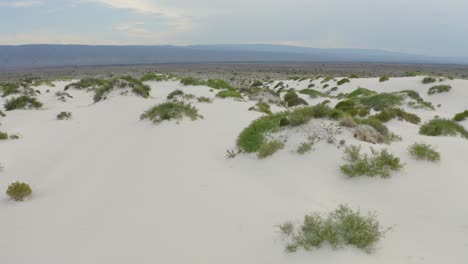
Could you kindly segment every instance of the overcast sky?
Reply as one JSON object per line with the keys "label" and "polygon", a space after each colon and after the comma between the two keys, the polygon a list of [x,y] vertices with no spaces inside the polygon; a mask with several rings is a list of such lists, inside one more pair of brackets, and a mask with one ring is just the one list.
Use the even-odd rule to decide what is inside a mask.
{"label": "overcast sky", "polygon": [[199,44],[243,44],[259,43],[297,45],[322,48],[351,48],[380,49],[430,55],[468,56],[468,0],[287,0],[91,0],[0,0],[0,44],[35,44],[39,43],[56,44],[165,44],[176,45]]}

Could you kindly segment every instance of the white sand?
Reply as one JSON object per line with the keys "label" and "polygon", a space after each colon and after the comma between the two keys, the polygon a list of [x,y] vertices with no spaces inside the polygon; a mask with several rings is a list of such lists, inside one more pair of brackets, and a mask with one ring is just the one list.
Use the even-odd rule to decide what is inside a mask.
{"label": "white sand", "polygon": [[[165,122],[158,125],[139,120],[140,114],[149,107],[162,101],[169,92],[178,88],[194,94],[213,97],[208,87],[182,87],[176,82],[152,83],[152,99],[115,95],[103,102],[92,104],[92,94],[75,90],[69,91],[75,98],[63,104],[53,95],[68,83],[59,82],[56,88],[38,87],[43,93],[38,97],[45,105],[43,110],[18,110],[7,112],[7,117],[1,119],[0,130],[10,133],[21,133],[22,139],[0,142],[0,161],[4,167],[0,179],[0,264],[61,264],[198,263],[202,264],[347,263],[358,264],[395,263],[468,263],[468,175],[467,171],[468,141],[459,137],[427,137],[418,135],[418,126],[394,120],[387,124],[390,129],[403,137],[404,141],[385,146],[406,164],[403,170],[386,179],[365,177],[350,179],[340,173],[339,166],[344,163],[341,149],[323,142],[317,144],[313,152],[300,156],[287,147],[266,160],[258,160],[254,154],[243,154],[232,160],[225,159],[226,150],[234,147],[238,133],[261,114],[246,110],[256,103],[217,99],[213,104],[195,103],[205,118],[199,121]],[[376,211],[382,225],[395,227],[378,243],[376,252],[368,254],[350,247],[334,251],[327,246],[317,250],[288,254],[284,252],[285,242],[274,226],[288,220],[300,220],[306,214],[314,212],[329,212],[344,203],[364,211]],[[436,111],[412,110],[426,121],[436,115],[450,118],[456,113],[468,109],[468,81],[459,80],[443,81],[453,87],[450,93],[427,96],[427,89],[433,85],[420,84],[421,77],[392,79],[380,84],[377,79],[353,79],[334,93],[349,92],[360,86],[379,91],[416,90],[426,99],[443,106]],[[406,148],[414,142],[425,142],[436,146],[442,155],[442,161],[435,163],[411,160]],[[29,183],[34,191],[31,199],[21,203],[8,200],[4,192],[9,184],[17,180]],[[73,120],[59,122],[55,117],[61,111],[73,112]],[[286,81],[292,87],[306,88],[309,82]],[[346,130],[338,139],[343,138],[349,143],[357,143]],[[0,98],[2,106],[6,98]]]}

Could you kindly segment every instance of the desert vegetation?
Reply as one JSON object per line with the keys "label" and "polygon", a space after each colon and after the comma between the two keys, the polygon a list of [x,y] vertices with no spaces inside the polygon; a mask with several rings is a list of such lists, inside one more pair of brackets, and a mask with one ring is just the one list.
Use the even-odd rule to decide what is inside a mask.
{"label": "desert vegetation", "polygon": [[428,144],[418,143],[413,143],[408,149],[412,157],[418,160],[439,161],[440,159],[440,154],[435,148]]}
{"label": "desert vegetation", "polygon": [[345,159],[348,163],[340,167],[341,171],[346,175],[350,177],[363,176],[367,176],[371,177],[380,176],[384,178],[390,177],[392,171],[396,171],[401,170],[402,166],[399,158],[390,153],[385,149],[378,151],[371,148],[371,155],[361,153],[361,146],[349,146],[344,151],[345,155]]}
{"label": "desert vegetation", "polygon": [[389,80],[390,78],[387,76],[382,76],[379,78],[379,82],[384,82]]}
{"label": "desert vegetation", "polygon": [[10,198],[16,201],[22,201],[28,196],[32,194],[32,191],[29,185],[25,183],[18,182],[14,182],[8,186],[6,193]]}
{"label": "desert vegetation", "polygon": [[327,215],[316,213],[305,216],[303,222],[297,227],[291,222],[287,222],[278,226],[280,231],[290,240],[286,247],[287,252],[295,252],[301,248],[308,251],[319,248],[327,242],[332,248],[337,249],[346,246],[353,246],[370,254],[375,248],[376,243],[382,238],[388,229],[382,228],[379,223],[375,214],[371,213],[363,214],[358,210],[352,210],[349,206],[341,205],[336,209]]}
{"label": "desert vegetation", "polygon": [[457,122],[460,122],[465,120],[468,119],[468,110],[465,110],[465,111],[458,113],[453,117],[453,120]]}
{"label": "desert vegetation", "polygon": [[419,132],[421,135],[434,136],[453,136],[460,135],[463,137],[468,139],[468,131],[464,127],[452,120],[446,119],[441,119],[437,118],[427,122],[421,126]]}
{"label": "desert vegetation", "polygon": [[451,90],[451,86],[449,85],[436,85],[438,86],[434,86],[429,89],[428,92],[429,95],[433,95],[437,93],[445,93],[450,91]]}
{"label": "desert vegetation", "polygon": [[427,84],[436,82],[438,80],[434,77],[427,77],[423,78],[421,82],[424,84]]}
{"label": "desert vegetation", "polygon": [[6,111],[10,111],[18,109],[36,109],[40,108],[44,105],[36,99],[36,98],[24,95],[18,97],[12,98],[6,101],[4,105]]}
{"label": "desert vegetation", "polygon": [[191,104],[177,101],[170,101],[168,102],[162,103],[151,108],[144,112],[140,117],[140,120],[147,119],[155,123],[158,123],[165,120],[171,120],[175,119],[178,120],[184,117],[189,117],[192,121],[203,117],[199,114],[197,109],[193,106]]}
{"label": "desert vegetation", "polygon": [[282,141],[278,140],[271,140],[273,141],[266,142],[261,144],[258,151],[257,156],[257,157],[261,159],[271,156],[279,150],[283,148],[284,148],[284,144]]}
{"label": "desert vegetation", "polygon": [[57,119],[60,120],[67,120],[72,118],[72,113],[70,112],[61,112],[57,115]]}

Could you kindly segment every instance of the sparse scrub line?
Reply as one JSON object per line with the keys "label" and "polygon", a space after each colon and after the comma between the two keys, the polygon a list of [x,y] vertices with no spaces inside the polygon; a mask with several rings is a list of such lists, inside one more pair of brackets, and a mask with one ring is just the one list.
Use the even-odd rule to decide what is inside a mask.
{"label": "sparse scrub line", "polygon": [[270,115],[272,112],[268,103],[261,101],[260,101],[254,106],[249,108],[249,111],[256,111]]}
{"label": "sparse scrub line", "polygon": [[20,135],[18,134],[11,134],[9,135],[8,133],[0,131],[0,141],[5,140],[12,139],[10,140],[15,140],[20,138]]}
{"label": "sparse scrub line", "polygon": [[289,242],[286,246],[286,251],[290,253],[295,252],[300,249],[309,251],[313,249],[320,248],[324,243],[328,243],[334,250],[346,246],[353,246],[368,253],[372,253],[375,249],[376,244],[385,234],[389,230],[381,227],[374,212],[372,213],[363,214],[358,210],[356,211],[345,205],[340,205],[337,209],[325,216],[321,214],[317,213],[305,216],[303,222],[297,227],[291,222],[287,222],[278,226],[279,230],[287,237]]}
{"label": "sparse scrub line", "polygon": [[116,77],[118,78],[108,79],[84,78],[77,82],[72,83],[65,86],[65,91],[71,88],[80,89],[88,89],[96,92],[93,98],[94,102],[98,102],[106,98],[106,94],[110,93],[112,91],[116,88],[124,89],[127,88],[131,89],[132,92],[144,98],[148,98],[150,96],[150,92],[151,88],[140,80],[129,76]]}

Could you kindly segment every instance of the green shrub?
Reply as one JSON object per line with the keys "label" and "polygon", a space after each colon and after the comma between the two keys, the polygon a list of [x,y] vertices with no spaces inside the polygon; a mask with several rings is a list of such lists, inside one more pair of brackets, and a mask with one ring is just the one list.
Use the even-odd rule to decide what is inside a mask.
{"label": "green shrub", "polygon": [[175,90],[169,93],[166,98],[169,100],[171,100],[175,98],[176,97],[185,95],[183,94],[185,93],[181,90],[177,89],[178,90]]}
{"label": "green shrub", "polygon": [[351,79],[355,79],[359,78],[359,76],[355,74],[353,74],[348,77]]}
{"label": "green shrub", "polygon": [[346,78],[344,78],[340,80],[337,82],[337,86],[338,84],[339,86],[346,83],[350,82],[350,80]]}
{"label": "green shrub", "polygon": [[162,103],[151,108],[145,112],[140,116],[140,119],[148,119],[156,123],[160,122],[164,120],[179,119],[183,118],[184,116],[189,117],[192,121],[203,117],[198,114],[198,110],[193,106],[191,104],[182,102],[174,101]]}
{"label": "green shrub", "polygon": [[72,113],[70,112],[61,112],[57,115],[57,119],[60,120],[64,120],[71,119],[72,117]]}
{"label": "green shrub", "polygon": [[130,76],[124,76],[119,78],[122,80],[124,80],[128,82],[130,87],[131,87],[132,92],[144,98],[148,98],[150,95],[151,88],[147,85],[143,84],[142,81],[139,80]]}
{"label": "green shrub", "polygon": [[260,112],[267,114],[272,114],[271,109],[270,111],[270,106],[269,104],[262,101],[259,101],[256,105],[256,106],[249,109],[250,110],[252,110]]}
{"label": "green shrub", "polygon": [[353,98],[367,96],[374,95],[378,93],[376,92],[365,88],[359,87],[347,95],[346,98]]}
{"label": "green shrub", "polygon": [[468,139],[468,131],[466,131],[464,127],[454,121],[446,119],[434,119],[427,122],[420,127],[419,134],[423,135],[432,136],[455,136],[458,134]]}
{"label": "green shrub", "polygon": [[380,76],[379,82],[384,82],[389,80],[389,77],[387,76],[382,76],[381,78]]}
{"label": "green shrub", "polygon": [[354,146],[350,146],[345,149],[345,158],[349,163],[341,166],[340,168],[343,173],[350,177],[363,176],[367,176],[371,177],[380,176],[385,178],[390,176],[391,171],[397,171],[402,168],[399,158],[394,156],[386,150],[377,151],[371,148],[371,155],[363,154],[360,153],[360,147]]}
{"label": "green shrub", "polygon": [[333,77],[329,76],[325,77],[321,82],[321,83],[325,83],[330,81],[333,80]]}
{"label": "green shrub", "polygon": [[227,82],[223,80],[219,79],[209,79],[207,82],[207,86],[208,86],[215,89],[236,89]]}
{"label": "green shrub", "polygon": [[458,113],[454,116],[453,120],[457,122],[463,121],[468,118],[468,110],[463,111],[465,112]]}
{"label": "green shrub", "polygon": [[284,82],[278,82],[274,87],[274,89],[283,87],[284,86]]}
{"label": "green shrub", "polygon": [[421,82],[424,84],[433,83],[437,81],[436,78],[432,77],[425,77]]}
{"label": "green shrub", "polygon": [[252,82],[251,87],[259,87],[263,85],[263,82],[259,81],[260,80],[256,80]]}
{"label": "green shrub", "polygon": [[253,122],[241,132],[237,140],[237,146],[246,152],[250,153],[258,151],[261,145],[266,142],[265,134],[268,132],[274,131],[280,128],[280,121],[284,127],[285,123],[289,123],[288,117],[288,112],[282,112],[278,113],[261,117]]}
{"label": "green shrub", "polygon": [[421,121],[420,117],[414,114],[406,112],[403,110],[399,108],[387,108],[385,109],[384,109],[379,113],[373,116],[372,117],[377,119],[384,123],[389,121],[397,117],[398,117],[404,120],[413,124],[419,124]]}
{"label": "green shrub", "polygon": [[180,80],[180,83],[186,86],[190,85],[195,86],[202,85],[206,85],[206,82],[203,80],[197,78],[191,77],[185,77]]}
{"label": "green shrub", "polygon": [[313,142],[304,142],[302,143],[301,143],[297,149],[297,153],[302,155],[312,150]]}
{"label": "green shrub", "polygon": [[436,93],[440,93],[449,92],[451,90],[451,86],[449,85],[436,85],[438,86],[434,86],[429,89],[428,92],[429,95],[432,95]]}
{"label": "green shrub", "polygon": [[409,103],[410,107],[415,108],[427,108],[432,110],[436,110],[435,109],[431,102],[428,102],[424,101],[422,97],[416,91],[410,90],[405,90],[398,92],[401,94],[405,94],[412,99],[416,101],[417,105],[416,105]]}
{"label": "green shrub", "polygon": [[72,83],[65,86],[65,90],[67,90],[72,87],[78,89],[83,89],[95,87],[98,87],[106,85],[108,82],[108,80],[99,79],[93,78],[85,78],[83,79],[82,79],[77,82]]}
{"label": "green shrub", "polygon": [[200,96],[202,97],[199,97],[197,98],[198,102],[207,103],[212,103],[213,100],[211,98]]}
{"label": "green shrub", "polygon": [[0,140],[7,140],[9,138],[7,133],[3,132],[0,131]]}
{"label": "green shrub", "polygon": [[355,120],[351,117],[350,116],[346,116],[342,118],[339,123],[340,125],[341,126],[353,128],[358,126],[358,125]]}
{"label": "green shrub", "polygon": [[219,92],[218,92],[216,96],[222,98],[228,98],[228,97],[232,98],[236,98],[243,99],[242,95],[236,90],[224,90]]}
{"label": "green shrub", "polygon": [[330,213],[325,217],[317,213],[305,216],[304,220],[296,232],[293,224],[289,222],[279,226],[281,231],[290,238],[290,242],[286,247],[287,252],[295,252],[300,248],[307,250],[311,250],[315,248],[319,248],[326,242],[336,249],[341,247],[350,245],[369,253],[375,249],[375,245],[384,235],[387,230],[381,227],[375,215],[371,213],[363,214],[359,211],[355,211],[344,205],[340,205],[339,208]]}
{"label": "green shrub", "polygon": [[18,83],[2,83],[4,84],[0,84],[0,87],[3,92],[2,97],[5,97],[12,94],[16,94],[21,92],[20,89],[20,84]]}
{"label": "green shrub", "polygon": [[308,85],[308,88],[312,88],[316,86],[314,83],[312,83]]}
{"label": "green shrub", "polygon": [[32,194],[32,191],[29,185],[25,183],[16,182],[9,185],[7,190],[6,193],[10,198],[16,201],[22,201],[28,196]]}
{"label": "green shrub", "polygon": [[257,154],[257,157],[261,159],[271,156],[279,150],[283,148],[284,148],[284,144],[282,141],[276,140],[274,140],[269,142],[261,144]]}
{"label": "green shrub", "polygon": [[300,91],[299,92],[299,93],[308,95],[312,98],[323,97],[328,97],[328,95],[321,92],[317,91],[313,89],[304,89]]}
{"label": "green shrub", "polygon": [[440,155],[436,150],[435,148],[430,145],[426,144],[415,143],[409,147],[409,151],[412,157],[418,160],[421,160],[436,161],[440,160]]}
{"label": "green shrub", "polygon": [[401,104],[403,100],[403,96],[399,94],[383,93],[379,93],[381,94],[378,94],[366,97],[360,98],[360,102],[364,105],[373,109],[377,111],[379,111],[385,108],[393,107]]}
{"label": "green shrub", "polygon": [[343,111],[333,109],[323,104],[318,104],[318,105],[306,107],[300,107],[293,110],[295,111],[290,112],[288,118],[291,126],[296,126],[304,124],[313,118],[330,118],[336,120],[341,119],[344,115]]}
{"label": "green shrub", "polygon": [[9,111],[17,109],[30,109],[43,107],[41,106],[44,105],[35,98],[23,95],[23,96],[12,98],[6,101],[4,105],[6,111]]}
{"label": "green shrub", "polygon": [[301,105],[308,105],[308,103],[297,95],[297,94],[294,90],[290,90],[285,94],[284,99],[286,102],[288,107],[291,107]]}

